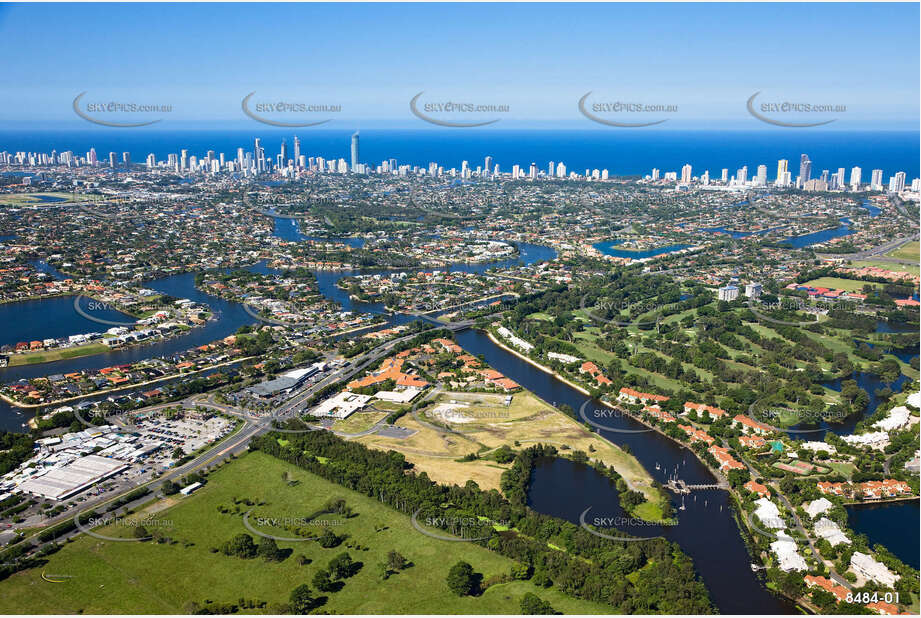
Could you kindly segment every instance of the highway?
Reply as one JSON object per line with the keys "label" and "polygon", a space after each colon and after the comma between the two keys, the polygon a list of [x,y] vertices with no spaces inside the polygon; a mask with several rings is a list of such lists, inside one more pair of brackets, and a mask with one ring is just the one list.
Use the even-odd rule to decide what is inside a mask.
{"label": "highway", "polygon": [[[815,254],[820,259],[832,259],[851,260],[866,259],[882,255],[908,242],[919,240],[919,236],[917,233],[913,235],[901,237],[888,242],[873,248],[854,253],[844,254]],[[917,261],[899,258],[885,257],[886,261],[903,264],[917,265]]]}
{"label": "highway", "polygon": [[[142,487],[150,489],[150,493],[118,509],[109,515],[118,515],[162,496],[158,492],[166,480],[175,481],[191,473],[202,469],[214,462],[244,452],[253,438],[273,429],[275,421],[283,422],[300,416],[310,399],[324,388],[350,378],[387,356],[394,347],[415,337],[419,333],[411,333],[386,342],[360,355],[347,367],[341,367],[317,383],[297,393],[272,415],[256,416],[238,408],[217,402],[214,395],[196,394],[185,399],[138,410],[138,412],[153,411],[174,406],[193,407],[197,406],[208,407],[239,419],[242,423],[234,432],[189,461],[168,471],[156,478],[143,483],[127,484],[111,495],[102,495],[88,499],[77,508],[43,521],[43,530],[74,518],[81,513],[104,506]],[[52,541],[42,542],[38,537],[42,530],[37,530],[21,542],[33,545],[30,554],[46,545],[79,535],[80,530],[73,530]],[[441,324],[446,328],[465,328],[469,325]],[[318,428],[311,427],[308,431]]]}

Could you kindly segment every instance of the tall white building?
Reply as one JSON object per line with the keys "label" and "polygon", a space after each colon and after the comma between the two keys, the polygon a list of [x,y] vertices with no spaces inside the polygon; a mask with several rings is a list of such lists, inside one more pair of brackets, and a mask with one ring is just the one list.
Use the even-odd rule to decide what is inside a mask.
{"label": "tall white building", "polygon": [[743,166],[743,167],[737,170],[736,179],[738,184],[743,185],[747,182],[748,178],[748,171],[747,166]]}
{"label": "tall white building", "polygon": [[765,186],[767,183],[767,169],[766,165],[759,165],[757,169],[757,176],[756,174],[757,181],[758,186]]}
{"label": "tall white building", "polygon": [[850,183],[851,189],[855,191],[859,189],[861,182],[861,175],[862,171],[860,167],[856,166],[852,168],[850,178]]}
{"label": "tall white building", "polygon": [[905,187],[906,177],[906,172],[897,172],[894,176],[890,178],[889,185],[889,192],[899,193],[903,191]]}
{"label": "tall white building", "polygon": [[691,182],[692,174],[692,166],[689,164],[685,164],[681,169],[681,184],[688,184]]}
{"label": "tall white building", "polygon": [[745,290],[745,296],[752,299],[757,299],[761,297],[762,291],[762,284],[753,282],[746,284]]}
{"label": "tall white building", "polygon": [[883,189],[883,171],[880,169],[874,169],[871,173],[871,178],[870,189],[878,191]]}
{"label": "tall white building", "polygon": [[734,285],[728,285],[723,287],[718,288],[718,299],[722,301],[732,301],[738,298],[739,294],[739,288]]}

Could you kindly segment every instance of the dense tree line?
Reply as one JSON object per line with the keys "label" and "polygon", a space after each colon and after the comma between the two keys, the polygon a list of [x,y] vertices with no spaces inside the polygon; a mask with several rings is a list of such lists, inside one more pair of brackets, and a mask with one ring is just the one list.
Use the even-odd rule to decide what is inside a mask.
{"label": "dense tree line", "polygon": [[[713,613],[706,590],[696,575],[691,561],[677,546],[662,539],[635,543],[620,543],[598,537],[571,523],[535,512],[524,505],[523,497],[529,460],[544,455],[542,447],[533,447],[520,453],[502,482],[511,495],[509,500],[495,490],[483,491],[471,480],[464,487],[437,485],[423,472],[416,474],[401,453],[372,450],[359,443],[347,442],[327,432],[313,432],[296,436],[286,435],[286,444],[279,443],[278,436],[270,433],[254,439],[249,448],[263,451],[343,486],[362,493],[408,515],[416,512],[419,521],[462,521],[481,516],[497,522],[508,522],[510,530],[499,532],[490,527],[480,530],[486,538],[473,541],[530,567],[534,581],[542,585],[553,585],[570,596],[609,604],[619,612],[660,613]],[[635,585],[624,577],[639,570]],[[445,530],[459,534],[464,532],[447,524]],[[554,550],[548,543],[563,547],[566,551]],[[319,463],[318,457],[326,458],[326,464]]]}

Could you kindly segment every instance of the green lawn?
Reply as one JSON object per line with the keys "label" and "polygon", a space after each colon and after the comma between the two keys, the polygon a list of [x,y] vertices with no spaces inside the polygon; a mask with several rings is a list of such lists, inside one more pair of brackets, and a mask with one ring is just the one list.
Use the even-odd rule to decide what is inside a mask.
{"label": "green lawn", "polygon": [[[533,591],[561,612],[587,614],[611,613],[611,607],[570,598],[553,589],[539,589],[529,582],[518,581],[489,587],[481,597],[456,597],[446,588],[445,577],[450,566],[459,560],[468,561],[485,579],[508,572],[514,561],[470,543],[442,541],[417,533],[408,518],[370,498],[326,481],[259,452],[251,453],[211,474],[208,485],[155,516],[170,525],[162,529],[179,542],[175,544],[106,541],[83,535],[51,557],[47,566],[17,573],[0,583],[0,613],[25,613],[186,613],[189,602],[235,603],[240,597],[270,603],[265,609],[246,610],[242,613],[270,612],[272,603],[285,603],[296,586],[310,583],[314,574],[340,552],[346,551],[364,566],[338,591],[324,594],[329,598],[319,611],[341,614],[518,613],[520,596]],[[240,514],[219,513],[218,506],[233,507],[234,497],[265,501],[264,506],[250,507],[240,504],[241,512],[254,507],[251,522],[257,517],[306,518],[320,509],[330,497],[343,497],[358,515],[348,519],[326,514],[323,519],[340,520],[334,532],[348,535],[347,543],[369,548],[360,550],[343,545],[327,550],[312,541],[277,543],[283,549],[292,548],[293,554],[281,562],[266,562],[259,558],[246,560],[209,551],[245,530]],[[414,565],[382,582],[376,565],[394,548]],[[111,536],[127,536],[127,528],[113,529],[96,529]],[[61,584],[44,581],[41,573],[60,576]],[[294,558],[302,553],[313,562],[302,566]],[[291,538],[295,533],[276,528],[275,535]],[[284,472],[297,484],[291,485],[282,478]]]}
{"label": "green lawn", "polygon": [[813,287],[820,287],[832,289],[839,289],[851,292],[860,292],[866,284],[875,287],[880,287],[881,284],[840,278],[836,277],[821,277],[802,284]]}
{"label": "green lawn", "polygon": [[921,272],[921,268],[917,265],[912,265],[889,261],[884,258],[861,260],[854,261],[852,265],[856,267],[873,266],[897,272],[903,272],[918,276]]}
{"label": "green lawn", "polygon": [[[73,201],[73,194],[62,192],[39,192],[37,193],[16,193],[0,195],[0,205],[5,205],[22,206],[34,204],[59,204]],[[102,196],[81,195],[77,196],[78,201],[102,200]],[[65,202],[51,202],[45,201],[39,196],[44,196],[56,198],[62,198]]]}
{"label": "green lawn", "polygon": [[913,260],[917,262],[919,259],[919,241],[912,242],[909,242],[885,254],[890,257],[896,258]]}
{"label": "green lawn", "polygon": [[848,479],[850,479],[852,473],[858,469],[853,464],[847,463],[821,462],[831,468],[836,473]]}
{"label": "green lawn", "polygon": [[98,354],[111,351],[108,345],[96,343],[56,350],[29,352],[10,355],[9,366],[15,366],[37,364],[54,361]]}
{"label": "green lawn", "polygon": [[369,429],[380,420],[387,416],[387,412],[375,412],[359,412],[352,415],[346,419],[338,420],[333,423],[333,430],[347,433],[359,433]]}

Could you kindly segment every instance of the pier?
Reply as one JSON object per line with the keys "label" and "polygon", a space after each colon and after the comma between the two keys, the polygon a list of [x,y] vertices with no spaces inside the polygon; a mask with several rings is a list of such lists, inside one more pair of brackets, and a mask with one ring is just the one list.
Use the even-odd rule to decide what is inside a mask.
{"label": "pier", "polygon": [[728,481],[720,481],[716,483],[706,484],[687,484],[683,479],[672,478],[668,480],[665,486],[674,493],[679,494],[688,494],[693,491],[716,490],[729,490],[730,488]]}

